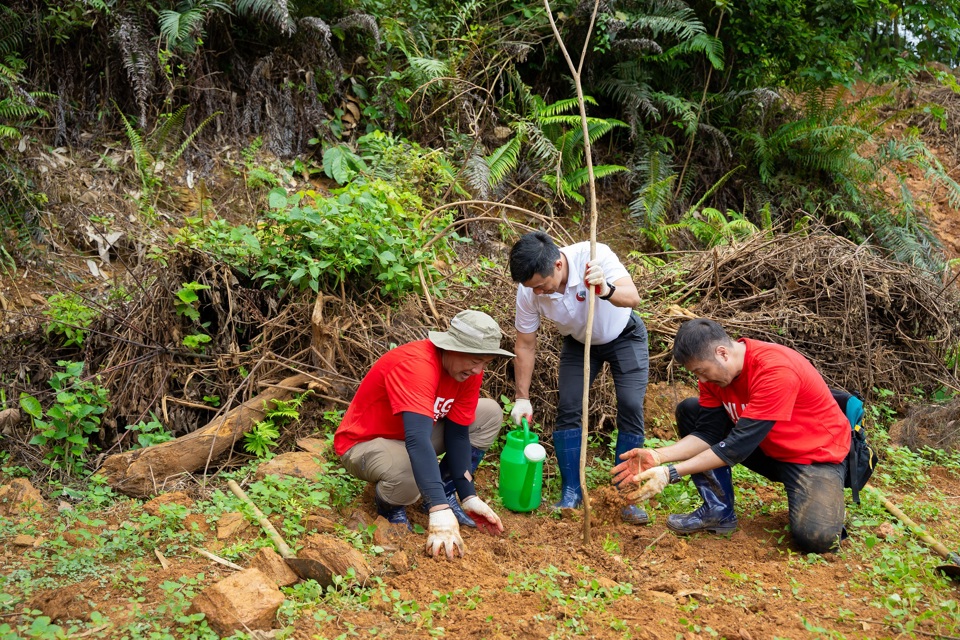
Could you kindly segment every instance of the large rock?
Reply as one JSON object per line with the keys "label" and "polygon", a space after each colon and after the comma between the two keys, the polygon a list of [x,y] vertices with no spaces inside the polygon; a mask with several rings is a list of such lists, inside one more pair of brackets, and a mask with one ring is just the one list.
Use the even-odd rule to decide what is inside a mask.
{"label": "large rock", "polygon": [[301,449],[312,454],[322,462],[327,458],[328,451],[331,447],[331,443],[328,441],[316,438],[300,438],[296,443]]}
{"label": "large rock", "polygon": [[289,586],[294,584],[300,580],[295,572],[289,567],[284,559],[271,548],[263,547],[258,552],[256,556],[250,561],[250,567],[260,570],[264,574],[275,582],[280,586]]}
{"label": "large rock", "polygon": [[[364,585],[372,574],[372,570],[362,554],[344,540],[328,535],[315,534],[307,537],[304,541],[304,546],[297,554],[297,558],[313,562],[325,568],[324,574],[347,576],[350,569],[354,569],[354,577],[353,584]],[[323,580],[317,579],[322,584]]]}
{"label": "large rock", "polygon": [[204,589],[192,602],[190,613],[204,613],[210,626],[221,635],[229,635],[237,631],[273,629],[277,610],[285,599],[276,583],[258,569],[250,568],[232,575]]}
{"label": "large rock", "polygon": [[260,465],[255,474],[256,479],[263,479],[266,475],[285,476],[291,476],[314,481],[323,471],[316,454],[308,452],[290,452],[278,456]]}
{"label": "large rock", "polygon": [[25,478],[15,478],[6,485],[0,485],[0,515],[10,517],[31,512],[42,513],[51,509],[50,505],[46,503],[39,491]]}

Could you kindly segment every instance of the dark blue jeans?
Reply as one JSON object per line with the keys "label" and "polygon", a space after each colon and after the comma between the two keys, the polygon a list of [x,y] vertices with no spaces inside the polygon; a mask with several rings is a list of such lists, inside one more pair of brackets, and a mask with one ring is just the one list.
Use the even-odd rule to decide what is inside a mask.
{"label": "dark blue jeans", "polygon": [[[801,464],[779,461],[767,456],[758,448],[741,463],[746,467],[770,480],[784,484],[787,495],[790,527],[794,541],[806,553],[822,553],[834,550],[844,532],[844,480],[846,469],[846,460],[839,464],[827,463]],[[679,436],[696,435],[695,426],[701,408],[697,398],[688,398],[677,405],[676,414]],[[730,430],[735,425],[730,420]]]}
{"label": "dark blue jeans", "polygon": [[[649,362],[647,332],[642,320],[635,314],[631,314],[631,318],[624,330],[615,340],[603,345],[591,345],[590,360],[590,384],[597,377],[604,362],[609,362],[614,381],[617,400],[617,425],[621,433],[644,434],[644,399],[648,382]],[[584,344],[566,335],[563,342],[559,367],[559,395],[555,431],[581,428],[582,397],[584,365]]]}

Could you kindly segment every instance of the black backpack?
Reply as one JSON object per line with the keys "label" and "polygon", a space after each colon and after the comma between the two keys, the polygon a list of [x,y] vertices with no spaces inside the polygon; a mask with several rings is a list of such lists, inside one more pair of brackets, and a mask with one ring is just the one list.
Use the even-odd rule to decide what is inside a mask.
{"label": "black backpack", "polygon": [[864,487],[876,468],[879,458],[873,447],[867,442],[865,430],[862,421],[865,413],[862,399],[858,396],[844,391],[831,390],[835,400],[844,412],[851,425],[851,446],[847,458],[847,469],[844,486],[852,490],[852,496],[854,504],[860,504],[859,493]]}

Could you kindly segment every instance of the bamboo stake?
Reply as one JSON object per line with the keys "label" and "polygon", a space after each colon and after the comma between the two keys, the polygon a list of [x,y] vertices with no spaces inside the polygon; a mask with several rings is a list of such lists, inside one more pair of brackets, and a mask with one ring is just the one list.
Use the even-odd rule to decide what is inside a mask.
{"label": "bamboo stake", "polygon": [[[590,233],[590,260],[596,257],[597,208],[596,197],[596,188],[587,116],[581,78],[581,74],[599,7],[599,0],[595,0],[589,26],[583,44],[579,64],[575,67],[558,29],[548,0],[543,1],[552,30],[569,68],[575,84],[580,113],[586,162],[589,180],[589,195],[591,216]],[[583,490],[583,505],[584,509],[583,528],[583,541],[585,546],[590,543],[590,507],[585,476],[589,425],[590,352],[596,302],[594,289],[589,286],[588,301],[588,314],[584,347],[584,362],[580,462],[580,483]]]}

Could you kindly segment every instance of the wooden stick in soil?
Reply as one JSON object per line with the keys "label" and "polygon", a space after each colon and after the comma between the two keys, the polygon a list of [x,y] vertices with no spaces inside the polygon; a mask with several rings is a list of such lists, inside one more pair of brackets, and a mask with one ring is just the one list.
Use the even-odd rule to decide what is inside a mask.
{"label": "wooden stick in soil", "polygon": [[[582,127],[585,158],[588,172],[591,219],[590,230],[590,260],[596,257],[597,210],[595,177],[592,160],[592,155],[587,116],[581,78],[582,70],[599,7],[599,0],[595,0],[588,29],[583,44],[579,64],[575,67],[559,32],[548,0],[543,0],[544,6],[557,42],[570,70],[576,89]],[[583,505],[584,509],[583,528],[583,541],[585,545],[590,544],[590,506],[585,474],[589,425],[590,350],[596,302],[593,287],[589,287],[588,300],[588,313],[584,346],[584,360],[580,470],[580,485],[583,490]]]}
{"label": "wooden stick in soil", "polygon": [[251,508],[261,527],[275,545],[279,554],[283,559],[287,560],[295,557],[293,552],[280,535],[273,525],[262,512],[242,490],[236,482],[232,479],[228,481],[228,486],[233,493],[247,505]]}

